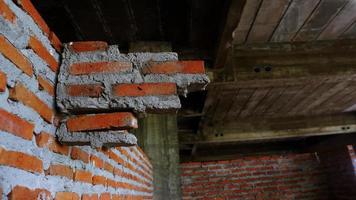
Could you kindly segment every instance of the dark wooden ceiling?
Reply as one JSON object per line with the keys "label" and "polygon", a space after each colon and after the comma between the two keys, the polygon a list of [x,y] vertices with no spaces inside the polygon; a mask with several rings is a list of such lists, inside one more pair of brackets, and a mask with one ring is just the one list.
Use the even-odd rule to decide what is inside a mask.
{"label": "dark wooden ceiling", "polygon": [[83,1],[63,0],[38,0],[33,2],[49,25],[63,42],[83,40],[101,40],[109,42],[111,44],[119,44],[120,49],[124,52],[128,50],[130,42],[141,41],[167,41],[171,43],[174,51],[184,54],[185,52],[196,55],[197,58],[202,58],[208,61],[212,59],[214,54],[220,32],[220,28],[223,24],[229,2],[228,0],[118,0],[87,0]]}

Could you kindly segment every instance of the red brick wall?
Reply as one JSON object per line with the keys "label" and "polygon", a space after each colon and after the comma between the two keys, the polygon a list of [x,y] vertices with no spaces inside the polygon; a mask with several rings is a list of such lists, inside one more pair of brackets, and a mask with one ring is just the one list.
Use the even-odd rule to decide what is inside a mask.
{"label": "red brick wall", "polygon": [[181,167],[182,173],[182,183],[183,199],[225,199],[262,200],[276,200],[305,199],[309,200],[313,199],[318,200],[323,199],[328,199],[328,186],[326,181],[326,174],[314,153],[308,153],[306,154],[295,154],[245,157],[233,160],[206,162],[200,162],[182,163]]}
{"label": "red brick wall", "polygon": [[0,0],[0,199],[19,200],[51,199],[60,200],[81,200],[96,199],[104,200],[129,199],[152,199],[152,164],[138,146],[114,148],[107,150],[88,147],[71,146],[64,146],[57,142],[55,134],[58,125],[55,106],[55,89],[57,72],[60,62],[61,44],[59,40],[42,19],[29,0]]}

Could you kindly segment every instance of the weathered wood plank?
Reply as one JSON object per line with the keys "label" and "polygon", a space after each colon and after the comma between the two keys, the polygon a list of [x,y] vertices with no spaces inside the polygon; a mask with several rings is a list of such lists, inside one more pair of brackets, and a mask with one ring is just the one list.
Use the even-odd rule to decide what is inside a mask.
{"label": "weathered wood plank", "polygon": [[354,82],[349,82],[347,86],[342,90],[334,95],[326,101],[318,106],[314,111],[316,113],[329,113],[342,112],[344,107],[345,107],[345,104],[351,100],[353,91],[354,92],[356,92],[356,83]]}
{"label": "weathered wood plank", "polygon": [[323,29],[327,27],[329,23],[339,12],[345,5],[349,0],[322,0],[318,6],[318,7],[311,16],[306,23],[305,23],[296,36],[293,40],[294,41],[312,41],[316,39],[319,35]]}
{"label": "weathered wood plank", "polygon": [[245,43],[246,40],[249,32],[257,14],[262,2],[262,0],[247,0],[241,16],[241,19],[236,29],[234,30],[233,35],[233,43],[236,44],[241,44]]}
{"label": "weathered wood plank", "polygon": [[278,99],[283,92],[285,88],[283,87],[279,87],[275,88],[271,88],[268,94],[260,103],[255,109],[253,112],[254,114],[252,115],[257,116],[263,116],[267,109],[268,109],[275,103],[276,99]]}
{"label": "weathered wood plank", "polygon": [[241,90],[240,88],[234,99],[234,102],[227,114],[226,119],[227,120],[234,120],[239,116],[242,111],[242,110],[246,105],[253,93],[255,89],[250,89],[242,88]]}
{"label": "weathered wood plank", "polygon": [[311,91],[308,91],[308,94],[304,95],[303,94],[304,98],[287,114],[290,115],[303,115],[307,114],[303,111],[307,108],[311,105],[312,105],[326,92],[335,85],[332,83],[322,83],[319,85]]}
{"label": "weathered wood plank", "polygon": [[265,97],[268,93],[270,89],[271,88],[256,88],[255,92],[253,94],[247,103],[245,107],[240,114],[239,118],[240,117],[242,118],[247,117],[253,114],[253,111],[258,105]]}
{"label": "weathered wood plank", "polygon": [[344,39],[355,39],[356,37],[356,21],[355,21],[339,38]]}
{"label": "weathered wood plank", "polygon": [[280,96],[269,109],[265,112],[265,116],[269,117],[277,115],[277,116],[281,114],[280,110],[291,101],[294,96],[304,87],[302,86],[288,86],[290,87],[286,87],[286,88]]}
{"label": "weathered wood plank", "polygon": [[247,39],[247,42],[251,43],[252,42],[265,42],[269,41],[272,34],[278,24],[286,9],[288,8],[290,0],[275,0],[271,1],[263,1],[260,8]]}
{"label": "weathered wood plank", "polygon": [[[301,114],[315,114],[312,112],[314,112],[313,108],[316,107],[326,101],[334,95],[341,91],[350,83],[346,81],[344,81],[335,85],[333,84],[324,84],[324,92],[319,93],[319,95],[317,95],[315,99],[304,106],[300,113]],[[316,94],[318,93],[317,91]]]}
{"label": "weathered wood plank", "polygon": [[352,25],[356,19],[356,1],[351,0],[345,7],[331,22],[327,27],[320,35],[317,40],[329,40],[336,39],[346,31],[346,29]]}
{"label": "weathered wood plank", "polygon": [[301,27],[307,19],[318,4],[321,0],[294,0],[291,4],[286,12],[286,13],[278,26],[271,39],[272,42],[286,42],[291,41]]}

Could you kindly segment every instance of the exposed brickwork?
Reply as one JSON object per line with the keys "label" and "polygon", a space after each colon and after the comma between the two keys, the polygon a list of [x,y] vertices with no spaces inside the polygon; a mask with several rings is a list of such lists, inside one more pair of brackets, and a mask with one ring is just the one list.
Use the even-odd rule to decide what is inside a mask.
{"label": "exposed brickwork", "polygon": [[9,200],[25,200],[46,199],[51,199],[51,195],[50,192],[44,189],[38,189],[32,190],[26,187],[20,186],[15,186],[12,190],[10,194],[8,196]]}
{"label": "exposed brickwork", "polygon": [[86,85],[68,85],[66,88],[68,95],[73,96],[80,96],[95,97],[99,97],[103,93],[104,89],[102,85],[100,84],[90,84]]}
{"label": "exposed brickwork", "polygon": [[80,200],[80,198],[78,194],[73,192],[57,192],[55,198],[55,200]]}
{"label": "exposed brickwork", "polygon": [[50,30],[48,26],[41,16],[40,15],[33,5],[30,0],[15,0],[15,2],[19,5],[29,14],[42,30],[46,35],[49,35]]}
{"label": "exposed brickwork", "polygon": [[93,177],[92,181],[94,185],[102,185],[106,186],[107,184],[107,178],[103,176],[96,175],[94,176]]}
{"label": "exposed brickwork", "polygon": [[97,194],[84,194],[83,193],[82,198],[81,200],[98,200],[99,198]]}
{"label": "exposed brickwork", "polygon": [[181,61],[161,62],[151,62],[146,66],[142,70],[144,74],[174,74],[178,73],[189,74],[203,74],[205,73],[204,62],[199,60],[197,61]]}
{"label": "exposed brickwork", "polygon": [[82,150],[76,147],[73,147],[71,153],[71,158],[76,160],[80,160],[84,162],[84,163],[88,163],[89,161],[89,154]]}
{"label": "exposed brickwork", "polygon": [[45,171],[47,175],[58,176],[67,177],[68,179],[72,179],[73,177],[73,169],[71,167],[63,165],[55,164],[53,164]]}
{"label": "exposed brickwork", "polygon": [[6,111],[2,109],[0,109],[0,130],[9,132],[10,133],[28,140],[31,140],[33,135],[34,125],[24,120],[17,116]]}
{"label": "exposed brickwork", "polygon": [[39,85],[39,89],[42,90],[46,91],[46,92],[52,96],[56,95],[55,94],[55,90],[54,85],[44,78],[45,77],[39,76],[38,79]]}
{"label": "exposed brickwork", "polygon": [[85,75],[99,73],[114,73],[130,71],[132,70],[132,64],[129,62],[118,61],[114,62],[90,62],[78,63],[72,64],[69,68],[69,73],[73,75]]}
{"label": "exposed brickwork", "polygon": [[314,154],[288,154],[283,156],[277,155],[249,157],[245,157],[235,160],[205,162],[185,163],[181,164],[182,174],[182,183],[183,199],[257,199],[328,199],[328,186],[326,180],[326,174]]}
{"label": "exposed brickwork", "polygon": [[44,118],[47,122],[52,123],[52,121],[54,113],[53,109],[49,108],[45,103],[23,85],[21,83],[17,83],[15,87],[14,88],[10,90],[10,96],[9,98],[16,101],[19,101],[26,105],[30,107],[40,114],[40,116]]}
{"label": "exposed brickwork", "polygon": [[106,130],[111,129],[113,128],[118,129],[137,128],[137,120],[133,115],[132,113],[126,112],[121,112],[117,113],[99,114],[83,115],[74,117],[67,120],[67,128],[71,131],[78,131],[99,130]]}
{"label": "exposed brickwork", "polygon": [[69,147],[61,144],[52,136],[50,134],[43,132],[42,132],[38,135],[36,135],[36,140],[37,146],[42,148],[46,147],[50,150],[56,153],[58,153],[64,155],[68,155],[69,153]]}
{"label": "exposed brickwork", "polygon": [[37,173],[41,173],[43,171],[42,162],[41,160],[35,157],[21,152],[11,151],[6,150],[0,147],[0,165],[4,165],[17,168],[31,172]]}
{"label": "exposed brickwork", "polygon": [[70,44],[70,49],[73,51],[78,53],[82,52],[93,51],[103,51],[107,49],[108,48],[108,44],[106,42],[100,41],[85,41],[81,42],[74,42]]}
{"label": "exposed brickwork", "polygon": [[90,172],[82,170],[76,170],[74,174],[74,176],[73,180],[76,181],[84,182],[88,183],[92,183],[92,174]]}
{"label": "exposed brickwork", "polygon": [[54,72],[58,72],[57,71],[59,67],[59,65],[58,63],[55,59],[42,44],[36,37],[32,36],[31,35],[28,46],[35,51],[49,66]]}
{"label": "exposed brickwork", "polygon": [[6,90],[7,82],[7,78],[6,74],[0,71],[0,92],[4,92]]}
{"label": "exposed brickwork", "polygon": [[28,75],[31,76],[33,75],[33,69],[31,63],[25,58],[23,54],[12,45],[4,36],[0,34],[0,53],[5,57],[15,64],[18,68]]}
{"label": "exposed brickwork", "polygon": [[[13,200],[24,199],[40,199],[75,200],[90,198],[94,199],[111,200],[111,194],[124,199],[123,194],[132,199],[147,197],[152,197],[152,180],[146,177],[153,178],[151,173],[140,175],[138,170],[143,165],[149,165],[143,158],[143,152],[127,157],[114,149],[110,149],[115,160],[111,159],[103,150],[79,146],[71,147],[59,143],[56,135],[57,123],[52,123],[56,109],[55,104],[56,67],[58,58],[61,53],[62,44],[55,34],[44,25],[42,19],[29,0],[0,1],[0,17],[4,19],[1,23],[8,28],[14,28],[5,33],[13,33],[9,35],[0,35],[0,62],[7,65],[0,65],[0,129],[1,133],[0,148],[0,178],[1,182],[0,197]],[[119,168],[125,172],[124,177],[113,175],[114,168]],[[138,169],[133,168],[134,162],[139,162]],[[107,179],[111,180],[114,187],[108,186]],[[56,116],[56,122],[63,117]]]}
{"label": "exposed brickwork", "polygon": [[173,83],[145,83],[143,84],[121,84],[113,86],[113,93],[117,96],[127,96],[131,97],[144,96],[148,96],[169,95],[175,95],[177,91],[176,90],[176,85]]}
{"label": "exposed brickwork", "polygon": [[0,1],[0,15],[1,15],[7,20],[13,23],[15,22],[16,17],[14,13],[12,12],[8,6],[9,5],[6,5],[4,1]]}

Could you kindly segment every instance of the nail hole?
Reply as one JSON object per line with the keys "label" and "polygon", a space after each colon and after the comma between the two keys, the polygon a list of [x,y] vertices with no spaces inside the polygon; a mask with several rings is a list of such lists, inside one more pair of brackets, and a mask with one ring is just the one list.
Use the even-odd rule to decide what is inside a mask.
{"label": "nail hole", "polygon": [[260,72],[260,68],[256,67],[255,69],[254,67],[254,70],[256,73]]}
{"label": "nail hole", "polygon": [[272,67],[268,66],[266,68],[265,66],[265,71],[269,72],[270,71],[272,70]]}

